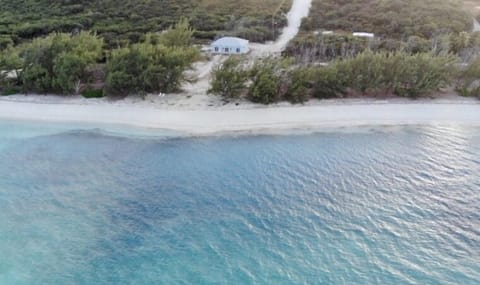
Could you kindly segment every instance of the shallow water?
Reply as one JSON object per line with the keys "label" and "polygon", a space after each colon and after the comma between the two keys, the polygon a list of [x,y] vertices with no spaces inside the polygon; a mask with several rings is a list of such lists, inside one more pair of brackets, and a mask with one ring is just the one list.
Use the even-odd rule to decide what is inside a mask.
{"label": "shallow water", "polygon": [[430,127],[402,127],[350,129],[292,136],[229,136],[212,138],[124,137],[96,130],[76,131],[64,126],[21,123],[15,124],[0,122],[0,284],[343,284],[480,284],[480,129],[460,126]]}

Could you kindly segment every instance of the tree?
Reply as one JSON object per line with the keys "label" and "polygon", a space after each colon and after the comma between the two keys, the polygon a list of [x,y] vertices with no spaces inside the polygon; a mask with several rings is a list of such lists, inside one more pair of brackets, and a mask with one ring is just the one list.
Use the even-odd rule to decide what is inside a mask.
{"label": "tree", "polygon": [[278,101],[279,97],[279,90],[281,77],[277,75],[273,69],[269,68],[262,68],[258,70],[253,79],[253,82],[249,90],[249,98],[254,102],[265,104],[270,104]]}
{"label": "tree", "polygon": [[21,69],[23,65],[23,60],[20,56],[19,51],[11,46],[0,52],[0,86],[7,89],[19,85],[20,81],[20,77]]}
{"label": "tree", "polygon": [[427,94],[451,83],[455,69],[453,64],[458,60],[455,56],[435,56],[430,53],[421,53],[413,55],[408,55],[400,53],[390,57],[387,63],[387,68],[395,71],[393,79],[388,81],[395,94],[399,96],[406,96],[414,98]]}
{"label": "tree", "polygon": [[243,59],[236,57],[230,57],[221,64],[215,67],[212,72],[212,78],[211,87],[208,92],[214,94],[222,95],[222,96],[230,98],[238,98],[245,89],[248,76],[248,72],[244,66]]}
{"label": "tree", "polygon": [[72,93],[79,94],[82,83],[88,81],[89,74],[87,72],[87,60],[78,55],[71,53],[64,53],[56,57],[54,64],[54,72],[55,76],[53,79],[53,88],[60,90],[64,93]]}
{"label": "tree", "polygon": [[45,38],[38,38],[29,43],[23,45],[19,48],[23,62],[21,78],[25,91],[42,92],[56,92],[65,94],[78,93],[81,84],[85,83],[88,79],[88,67],[92,66],[102,55],[103,40],[94,34],[83,32],[73,36],[66,34],[52,34]]}
{"label": "tree", "polygon": [[299,68],[295,68],[287,73],[288,80],[281,80],[284,81],[288,81],[288,87],[285,95],[285,99],[292,103],[302,103],[308,100],[311,96],[312,91],[313,83],[315,79],[314,75],[316,71],[316,68],[307,68],[301,67]]}
{"label": "tree", "polygon": [[107,73],[105,90],[107,94],[122,95],[127,95],[144,91],[144,88],[141,74],[142,75],[148,67],[148,58],[141,54],[141,53],[138,49],[130,48],[123,48],[114,51],[111,56],[107,64]]}
{"label": "tree", "polygon": [[347,82],[345,76],[339,72],[338,67],[334,65],[332,66],[322,67],[312,73],[314,77],[313,84],[313,97],[320,99],[335,98],[346,93]]}
{"label": "tree", "polygon": [[480,97],[480,57],[471,62],[465,70],[461,71],[456,83],[456,90],[463,96],[471,96]]}
{"label": "tree", "polygon": [[184,73],[198,57],[199,53],[198,49],[190,46],[186,47],[165,46],[148,39],[146,42],[119,49],[113,52],[107,64],[106,93],[110,95],[139,95],[151,92],[163,92],[165,93],[177,91],[182,83],[186,80]]}
{"label": "tree", "polygon": [[159,43],[169,47],[186,47],[191,46],[193,41],[193,37],[195,30],[191,27],[188,19],[183,16],[175,26],[170,28],[166,31],[160,35]]}
{"label": "tree", "polygon": [[249,76],[252,82],[251,86],[249,88],[248,96],[251,101],[264,104],[268,104],[276,102],[284,97],[288,90],[284,83],[288,75],[288,71],[291,69],[294,62],[294,58],[277,58],[269,57],[257,61],[251,70]]}

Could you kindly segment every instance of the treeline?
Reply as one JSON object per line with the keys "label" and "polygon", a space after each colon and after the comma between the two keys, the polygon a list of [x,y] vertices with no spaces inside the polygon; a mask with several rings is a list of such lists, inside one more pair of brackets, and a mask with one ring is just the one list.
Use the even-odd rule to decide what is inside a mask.
{"label": "treeline", "polygon": [[[95,34],[84,32],[74,35],[62,33],[55,33],[43,38],[38,38],[30,42],[14,47],[10,46],[0,53],[0,87],[4,94],[23,92],[64,94],[77,94],[82,93],[87,97],[97,97],[105,95],[140,95],[150,92],[172,92],[177,90],[181,83],[185,80],[184,73],[199,56],[199,50],[192,45],[194,31],[186,19],[182,20],[172,28],[161,34],[148,34],[145,41],[110,51],[104,50],[104,42],[102,38]],[[106,56],[106,64],[102,63]]]}
{"label": "treeline", "polygon": [[[437,55],[442,54],[453,53],[460,56],[464,63],[472,60],[480,50],[480,34],[471,32],[473,27],[472,14],[467,11],[464,0],[425,0],[421,1],[405,0],[313,0],[312,7],[310,14],[302,23],[302,32],[289,45],[285,53],[288,56],[293,56],[304,63],[320,61],[324,62],[339,58],[353,57],[368,49],[377,52],[400,52],[415,53],[432,52]],[[363,32],[372,33],[376,36],[372,38],[353,37],[352,32]]]}
{"label": "treeline", "polygon": [[290,42],[285,52],[286,56],[294,57],[299,61],[304,63],[319,62],[324,62],[341,58],[351,58],[367,50],[378,52],[395,52],[402,51],[410,54],[430,52],[437,55],[445,55],[451,53],[459,56],[463,62],[468,62],[475,58],[480,52],[480,32],[464,32],[444,34],[440,34],[428,39],[416,36],[409,36],[405,41],[388,38],[381,38],[377,37],[373,38],[357,37],[345,33],[327,34],[315,33],[302,34]]}
{"label": "treeline", "polygon": [[196,31],[195,35],[196,39],[212,39],[221,34],[239,35],[255,41],[261,41],[270,40],[274,34],[272,27],[278,31],[284,26],[286,21],[284,14],[291,7],[291,0],[246,0],[242,1],[228,0],[85,0],[0,0],[0,49],[53,33],[76,33],[80,31],[91,31],[103,37],[107,48],[111,48],[144,41],[146,33],[164,30],[174,24],[182,17],[188,17]]}
{"label": "treeline", "polygon": [[392,95],[413,98],[428,96],[442,88],[456,83],[457,88],[464,95],[478,95],[479,90],[477,85],[480,78],[479,61],[472,63],[467,69],[460,72],[456,67],[457,57],[450,54],[446,55],[435,55],[431,53],[381,52],[376,53],[367,50],[354,57],[337,60],[326,66],[304,65],[299,65],[290,59],[275,59],[271,58],[258,61],[252,67],[240,58],[230,58],[214,70],[210,92],[229,98],[235,98],[244,97],[254,102],[268,104],[283,101],[288,101],[294,103],[301,103],[313,98],[323,99],[328,98],[339,98],[351,96],[371,96],[380,95],[385,96]]}
{"label": "treeline", "polygon": [[462,0],[416,0],[313,0],[312,9],[309,17],[303,23],[301,28],[305,31],[312,31],[320,29],[345,31],[346,32],[367,32],[374,33],[380,37],[404,40],[411,36],[417,36],[428,40],[439,33],[470,31],[472,27],[472,15],[466,11]]}

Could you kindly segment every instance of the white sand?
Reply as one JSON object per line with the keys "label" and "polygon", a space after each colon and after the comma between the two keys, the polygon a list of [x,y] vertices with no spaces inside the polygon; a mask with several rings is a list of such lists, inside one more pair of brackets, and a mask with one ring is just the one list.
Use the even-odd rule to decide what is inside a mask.
{"label": "white sand", "polygon": [[[456,124],[480,126],[480,101],[459,98],[415,101],[403,99],[379,100],[354,99],[314,101],[306,105],[294,105],[284,104],[267,107],[243,102],[238,106],[232,103],[221,106],[218,100],[210,99],[217,104],[200,103],[194,99],[180,98],[173,104],[147,100],[135,102],[131,99],[113,102],[105,100],[88,100],[77,98],[64,98],[52,96],[14,96],[0,99],[0,119],[26,120],[31,121],[92,123],[109,125],[113,124],[178,131],[190,135],[209,135],[226,132],[240,132],[257,133],[282,131],[294,129],[314,129],[333,127],[423,124]],[[184,102],[192,100],[192,106]]]}

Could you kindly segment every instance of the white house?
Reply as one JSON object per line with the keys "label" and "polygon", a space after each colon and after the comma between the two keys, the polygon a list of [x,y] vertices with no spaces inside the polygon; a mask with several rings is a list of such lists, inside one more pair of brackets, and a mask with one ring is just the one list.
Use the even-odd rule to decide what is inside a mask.
{"label": "white house", "polygon": [[221,54],[244,54],[249,52],[249,41],[247,40],[235,37],[224,37],[214,41],[211,45],[211,51],[212,53]]}

